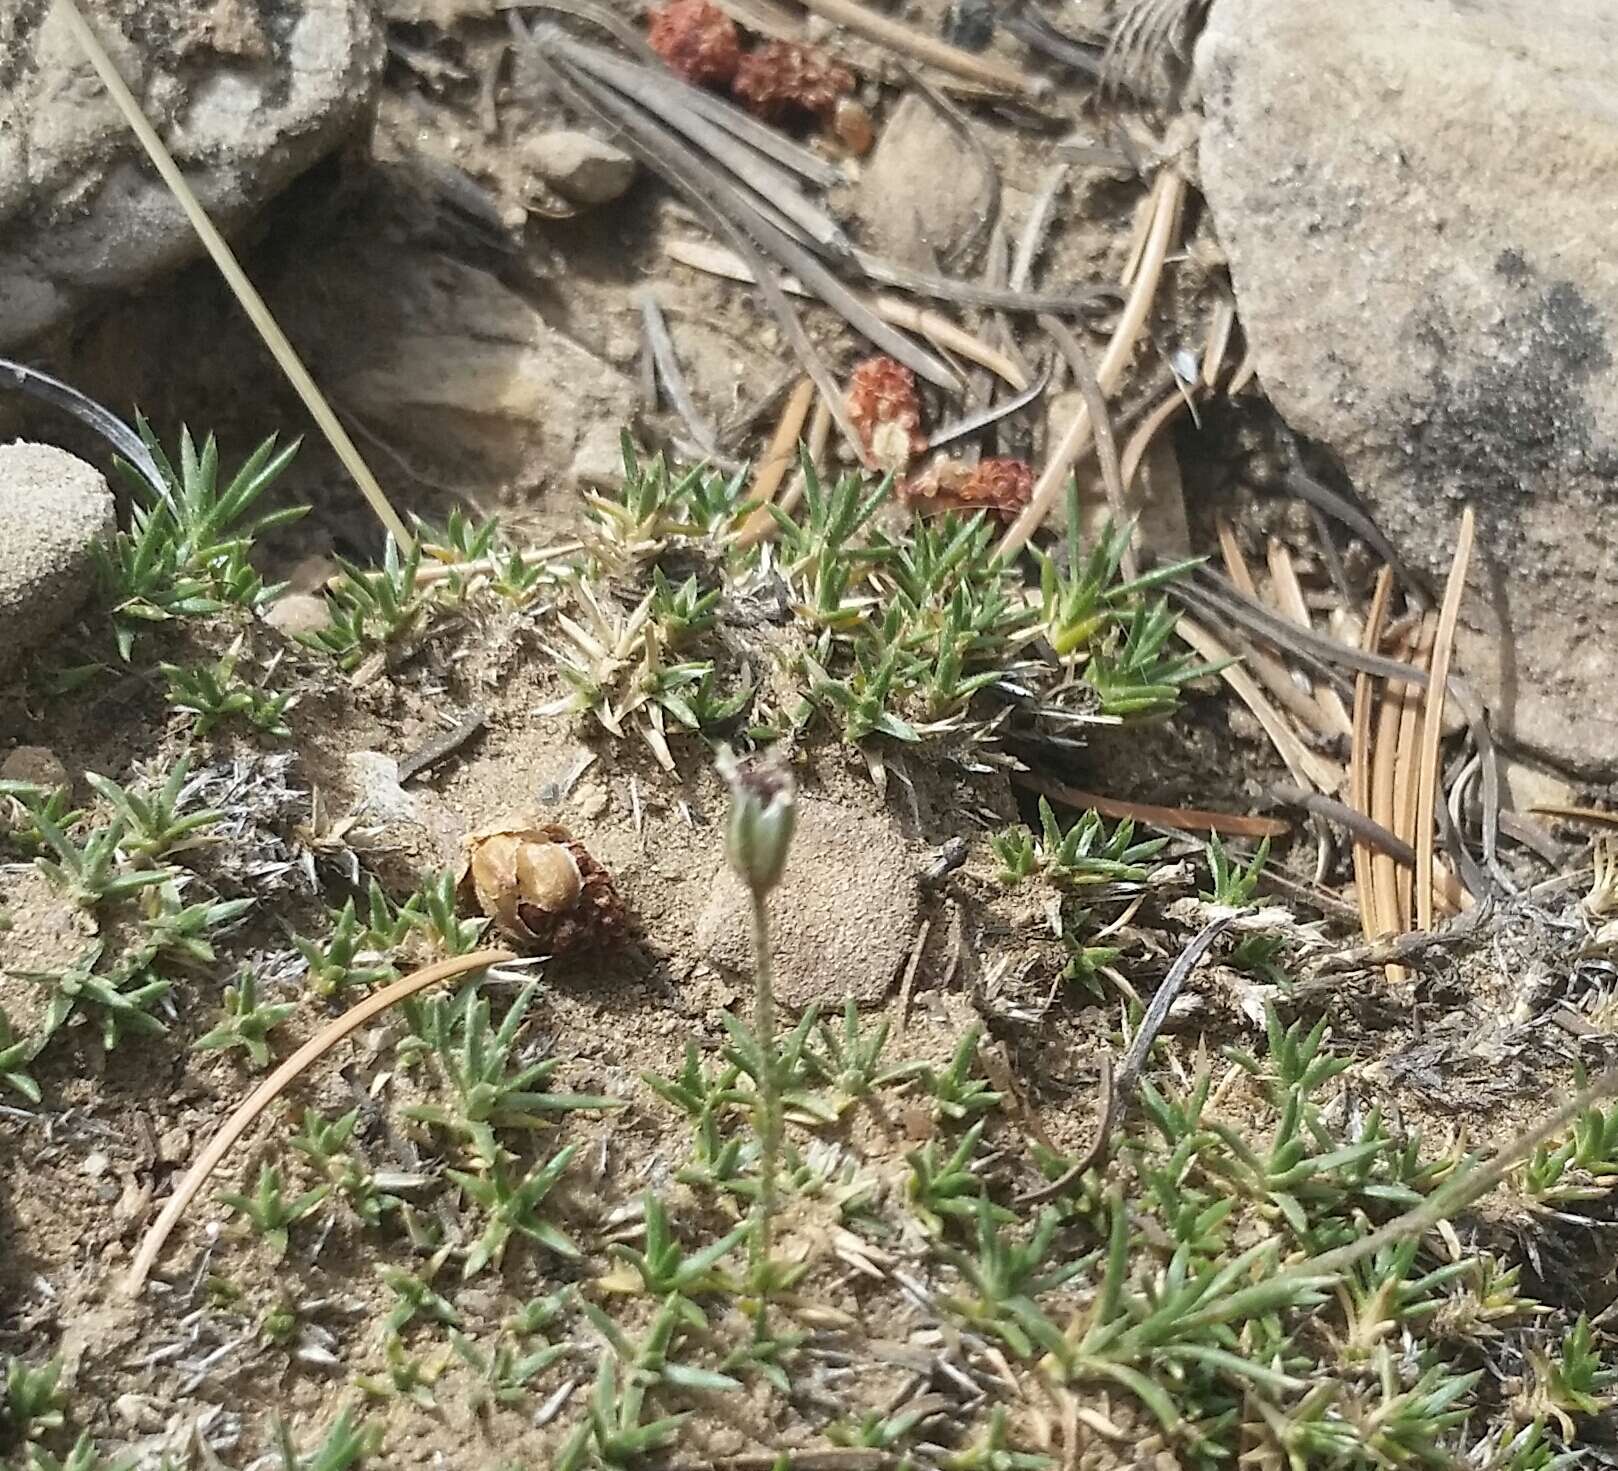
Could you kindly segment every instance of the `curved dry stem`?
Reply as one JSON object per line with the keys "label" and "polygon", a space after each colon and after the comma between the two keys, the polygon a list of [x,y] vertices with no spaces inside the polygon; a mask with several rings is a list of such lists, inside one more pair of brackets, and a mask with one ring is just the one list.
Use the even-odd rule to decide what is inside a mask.
{"label": "curved dry stem", "polygon": [[317,1059],[366,1022],[400,1002],[432,986],[475,970],[518,959],[514,952],[496,947],[449,958],[426,966],[375,992],[329,1023],[287,1059],[239,1105],[193,1163],[159,1217],[143,1238],[124,1283],[124,1292],[133,1298],[141,1291],[168,1238],[187,1207],[232,1146],[289,1085]]}

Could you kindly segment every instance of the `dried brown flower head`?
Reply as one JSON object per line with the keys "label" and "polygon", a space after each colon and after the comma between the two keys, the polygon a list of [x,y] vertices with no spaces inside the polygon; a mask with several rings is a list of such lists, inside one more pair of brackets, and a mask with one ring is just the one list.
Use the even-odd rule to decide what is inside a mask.
{"label": "dried brown flower head", "polygon": [[765,43],[742,56],[733,84],[734,95],[755,113],[769,121],[786,122],[808,117],[824,120],[832,115],[840,98],[853,90],[854,78],[848,70],[810,48],[798,43],[778,40]]}
{"label": "dried brown flower head", "polygon": [[921,405],[913,371],[888,356],[875,356],[859,363],[852,374],[846,400],[847,411],[872,462],[882,469],[901,474],[915,457],[926,451],[926,437],[921,428]]}
{"label": "dried brown flower head", "polygon": [[728,15],[709,0],[673,0],[651,13],[647,42],[672,70],[694,85],[729,87],[736,77],[742,54],[737,27]]}
{"label": "dried brown flower head", "polygon": [[482,828],[467,837],[460,881],[463,902],[474,903],[501,936],[524,949],[540,950],[553,955],[610,939],[624,927],[624,908],[608,873],[564,827],[507,820]]}
{"label": "dried brown flower head", "polygon": [[953,458],[941,456],[900,486],[900,497],[916,514],[927,515],[956,510],[971,511],[985,509],[1008,518],[1017,515],[1030,500],[1034,474],[1025,461],[1009,458],[988,458],[970,467]]}

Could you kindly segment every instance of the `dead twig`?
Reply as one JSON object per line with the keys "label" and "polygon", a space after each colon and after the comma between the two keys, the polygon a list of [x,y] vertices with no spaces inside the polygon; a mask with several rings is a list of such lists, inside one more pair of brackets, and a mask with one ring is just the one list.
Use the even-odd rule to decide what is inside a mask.
{"label": "dead twig", "polygon": [[173,158],[73,0],[58,0],[60,11],[122,115],[275,360],[383,526],[404,553],[414,547],[414,539],[263,300],[179,170]]}
{"label": "dead twig", "polygon": [[450,730],[428,741],[397,763],[397,782],[401,785],[412,777],[436,764],[457,751],[488,725],[488,713],[481,708],[474,708]]}
{"label": "dead twig", "polygon": [[1211,832],[1256,840],[1285,837],[1291,830],[1291,825],[1280,819],[1204,809],[1168,807],[1106,796],[1028,773],[1012,771],[1012,783],[1078,809],[1092,809],[1101,815],[1114,819],[1128,819],[1168,830],[1201,833]]}
{"label": "dead twig", "polygon": [[846,29],[935,68],[1006,93],[1031,100],[1043,99],[1052,88],[1049,81],[989,58],[981,57],[953,46],[936,37],[917,30],[853,0],[801,0],[806,9]]}
{"label": "dead twig", "polygon": [[124,1292],[132,1298],[140,1292],[167,1240],[186,1208],[229,1150],[275,1099],[314,1062],[352,1032],[401,1001],[443,981],[517,959],[515,952],[491,947],[432,963],[373,993],[319,1030],[315,1035],[281,1064],[236,1108],[187,1171],[156,1222],[147,1230],[124,1282]]}
{"label": "dead twig", "polygon": [[[878,296],[869,299],[869,307],[882,321],[924,334],[943,348],[991,369],[1018,390],[1027,389],[1028,377],[1003,353],[941,315],[890,296]],[[757,271],[734,253],[703,242],[674,240],[665,243],[664,252],[672,259],[698,270],[746,284],[757,284]],[[781,291],[794,295],[810,295],[802,283],[789,276],[775,279]]]}
{"label": "dead twig", "polygon": [[1050,380],[1048,371],[1016,397],[989,406],[977,412],[943,426],[930,437],[927,448],[930,453],[959,440],[974,435],[1029,406],[1043,394]]}
{"label": "dead twig", "polygon": [[[1296,782],[1326,793],[1333,793],[1343,789],[1345,774],[1340,766],[1309,748],[1280,714],[1249,673],[1238,663],[1225,663],[1219,674],[1255,716]],[[1212,633],[1189,617],[1182,616],[1176,627],[1177,636],[1209,663],[1219,663],[1230,659],[1231,653]]]}
{"label": "dead twig", "polygon": [[[1186,189],[1185,181],[1172,169],[1164,169],[1154,187],[1153,207],[1144,255],[1124,308],[1095,375],[1104,392],[1111,393],[1121,380],[1155,296],[1172,238],[1175,234]],[[1061,497],[1070,469],[1095,433],[1088,408],[1083,406],[1049,455],[1026,508],[998,544],[1002,560],[1009,560],[1029,542]]]}
{"label": "dead twig", "polygon": [[[856,250],[854,263],[876,284],[904,290],[926,298],[955,304],[1029,313],[1085,312],[1114,294],[1109,291],[1085,288],[1068,291],[1012,291],[1009,287],[974,282],[896,267]],[[747,284],[754,282],[750,267],[733,252],[706,242],[675,240],[664,243],[665,255],[699,270]],[[788,275],[782,285],[794,294],[808,295],[806,288]]]}
{"label": "dead twig", "polygon": [[[1111,514],[1120,527],[1129,522],[1125,482],[1121,468],[1111,415],[1100,382],[1087,354],[1066,324],[1050,314],[1041,314],[1039,323],[1052,338],[1067,364],[1088,411],[1092,435]],[[1120,565],[1126,579],[1133,580],[1138,574],[1134,529],[1131,525],[1131,534],[1122,556]]]}
{"label": "dead twig", "polygon": [[767,509],[796,454],[796,446],[811,405],[815,399],[815,385],[808,377],[799,381],[787,401],[770,442],[758,465],[753,483],[748,492],[748,502],[757,506],[737,536],[740,544],[749,545],[768,533],[776,523]]}
{"label": "dead twig", "polygon": [[[530,57],[569,102],[615,128],[620,143],[677,188],[699,213],[705,214],[748,265],[801,364],[831,405],[842,433],[863,461],[866,456],[857,430],[844,409],[836,377],[802,326],[755,239],[768,242],[771,254],[786,261],[803,276],[806,268],[836,288],[828,294],[853,302],[812,257],[747,206],[719,172],[678,141],[650,126],[629,104],[604,87],[551,59],[524,29],[513,13],[508,20],[528,46]],[[900,351],[914,359],[914,348],[900,340]],[[898,338],[876,323],[884,340]],[[859,311],[861,321],[870,313]]]}
{"label": "dead twig", "polygon": [[699,450],[710,456],[718,453],[714,428],[701,414],[690,394],[664,314],[652,288],[643,286],[635,294],[641,311],[644,328],[657,378],[667,393],[670,402]]}

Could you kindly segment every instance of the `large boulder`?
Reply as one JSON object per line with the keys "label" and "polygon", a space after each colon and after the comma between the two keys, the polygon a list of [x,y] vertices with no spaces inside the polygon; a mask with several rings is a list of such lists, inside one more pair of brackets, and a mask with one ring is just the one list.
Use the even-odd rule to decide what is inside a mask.
{"label": "large boulder", "polygon": [[1216,0],[1195,57],[1203,110],[1200,174],[1265,390],[1286,421],[1330,451],[1405,556],[1434,573],[1448,564],[1462,503],[1474,505],[1480,524],[1459,654],[1509,738],[1592,774],[1618,772],[1618,586],[1609,565],[1618,483],[1618,120],[1618,7],[1574,0],[1364,0],[1344,6],[1308,0]]}
{"label": "large boulder", "polygon": [[[366,0],[78,0],[82,9],[217,224],[239,223],[343,139],[370,110],[385,58],[380,28]],[[101,292],[128,288],[199,253],[196,236],[167,189],[149,165],[57,8],[47,0],[24,0],[0,9],[0,296],[0,349],[60,323]]]}
{"label": "large boulder", "polygon": [[0,679],[11,673],[20,659],[46,642],[79,609],[94,586],[95,545],[114,530],[114,500],[104,478],[93,466],[54,446],[18,442],[0,446],[0,638]]}

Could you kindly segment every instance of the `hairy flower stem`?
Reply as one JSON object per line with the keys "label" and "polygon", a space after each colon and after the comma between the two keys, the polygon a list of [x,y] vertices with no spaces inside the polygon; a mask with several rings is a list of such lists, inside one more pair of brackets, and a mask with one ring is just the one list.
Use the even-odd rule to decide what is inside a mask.
{"label": "hairy flower stem", "polygon": [[758,1225],[753,1244],[755,1270],[761,1286],[758,1312],[762,1323],[767,1295],[762,1289],[771,1259],[772,1227],[777,1206],[776,1187],[782,1128],[778,1067],[772,958],[769,933],[767,892],[761,888],[751,890],[751,907],[755,978],[754,1031],[763,1059],[758,1082],[760,1106],[761,1171],[758,1204]]}

